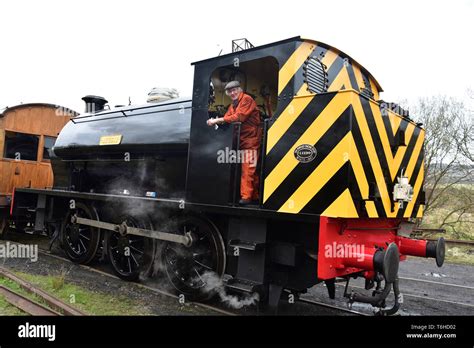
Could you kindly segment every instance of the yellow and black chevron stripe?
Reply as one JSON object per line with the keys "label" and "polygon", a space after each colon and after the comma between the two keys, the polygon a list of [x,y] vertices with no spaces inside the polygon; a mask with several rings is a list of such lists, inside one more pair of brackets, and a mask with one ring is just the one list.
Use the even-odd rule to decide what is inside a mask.
{"label": "yellow and black chevron stripe", "polygon": [[[308,91],[308,86],[304,80],[303,69],[305,61],[311,56],[318,57],[326,67],[328,82],[328,91],[334,91],[352,89],[359,91],[364,88],[368,87],[373,94],[376,101],[382,89],[375,80],[364,68],[347,56],[335,49],[324,44],[313,41],[302,41],[294,50],[281,67],[279,72],[278,89],[279,100],[278,107],[275,113],[274,119],[281,118],[285,119],[282,126],[274,128],[270,131],[271,135],[267,144],[267,150],[271,149],[274,144],[271,139],[278,139],[285,130],[285,123],[289,126],[294,119],[309,103],[312,98],[301,98],[299,97],[315,96]],[[278,132],[282,133],[280,134],[274,134]]]}
{"label": "yellow and black chevron stripe", "polygon": [[311,41],[303,41],[294,51],[287,61],[283,65],[280,70],[279,75],[278,92],[280,100],[287,100],[291,94],[298,96],[306,96],[310,94],[304,81],[303,70],[304,63],[309,56],[318,57],[326,67],[328,82],[328,92],[349,89],[353,89],[360,92],[364,89],[368,89],[372,93],[375,100],[379,100],[379,94],[382,90],[376,81],[363,67],[346,55],[335,49],[324,44]]}
{"label": "yellow and black chevron stripe", "polygon": [[[424,131],[407,120],[395,120],[401,117],[393,114],[385,122],[378,105],[355,92],[349,90],[322,94],[310,97],[311,101],[297,116],[290,125],[283,125],[284,119],[277,119],[268,133],[268,143],[272,142],[276,144],[267,149],[265,161],[265,177],[263,195],[264,207],[287,213],[313,213],[341,217],[409,217],[421,214],[420,206],[418,197],[421,191],[424,174],[423,167],[423,149]],[[392,202],[392,189],[402,168],[414,189],[414,199],[402,209]],[[294,156],[295,149],[302,144],[314,145],[317,151],[317,156],[311,163],[300,163]],[[396,132],[404,132],[406,146],[391,147],[391,139],[396,137]],[[270,130],[274,127],[284,127],[288,129],[277,139],[273,138]]]}
{"label": "yellow and black chevron stripe", "polygon": [[[375,98],[380,90],[373,78],[356,63],[347,60],[335,50],[310,42],[303,42],[280,69],[279,86],[280,103],[275,118],[268,131],[266,141],[265,176],[263,192],[264,207],[286,213],[312,213],[338,217],[408,217],[421,216],[423,207],[420,197],[424,175],[423,162],[423,149],[424,131],[390,111],[383,117],[379,104],[359,94],[358,87],[365,80],[369,80]],[[315,95],[309,93],[302,77],[302,67],[308,55],[319,55],[327,68],[329,89],[338,91]],[[393,186],[402,169],[414,188],[414,199],[401,210],[392,200]],[[318,154],[312,162],[300,164],[294,155],[294,149],[303,144],[315,145]],[[400,135],[404,135],[406,146],[393,146]],[[290,90],[297,91],[291,99],[288,95]]]}

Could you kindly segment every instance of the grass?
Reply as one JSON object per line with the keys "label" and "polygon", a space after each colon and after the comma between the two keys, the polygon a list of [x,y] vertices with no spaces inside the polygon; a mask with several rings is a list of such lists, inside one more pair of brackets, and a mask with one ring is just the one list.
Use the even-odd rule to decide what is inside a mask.
{"label": "grass", "polygon": [[[441,228],[447,230],[443,235],[446,239],[465,240],[474,240],[474,223],[468,222],[460,222],[449,225],[441,226],[444,217],[450,212],[449,209],[443,208],[439,208],[429,212],[424,218],[421,227],[426,228]],[[466,214],[465,218],[469,219],[474,221],[474,214]],[[457,214],[453,214],[452,219],[453,220],[457,218]]]}
{"label": "grass", "polygon": [[[458,184],[450,187],[440,197],[431,209],[424,215],[422,227],[431,228],[444,228],[446,231],[446,237],[452,239],[474,240],[474,207],[471,202],[474,198],[474,184]],[[462,216],[460,222],[457,222],[463,207],[468,207]],[[444,225],[443,220],[448,217]],[[442,188],[441,186],[438,190]]]}
{"label": "grass", "polygon": [[63,288],[65,284],[65,280],[66,274],[65,272],[60,272],[62,273],[56,276],[52,276],[50,280],[51,286],[54,291],[57,291]]}
{"label": "grass", "polygon": [[[456,222],[459,216],[457,213],[452,214],[447,221],[447,225],[441,226],[445,217],[452,211],[461,206],[468,203],[469,199],[465,201],[467,196],[472,198],[474,190],[474,184],[461,184],[455,185],[445,192],[444,196],[439,200],[443,204],[431,210],[424,216],[421,226],[423,228],[442,228],[446,230],[446,233],[425,234],[424,237],[433,238],[444,237],[445,239],[462,240],[474,240],[474,211],[473,207],[462,216],[462,222]],[[457,244],[447,244],[446,257],[446,261],[453,263],[457,263],[474,265],[474,246],[461,245]]]}
{"label": "grass", "polygon": [[455,263],[469,265],[474,265],[474,246],[470,246],[449,245],[448,243],[446,253],[446,261],[451,263]]}
{"label": "grass", "polygon": [[[91,291],[65,281],[65,273],[52,276],[44,276],[15,272],[19,277],[27,281],[76,308],[77,308],[90,315],[150,315],[150,312],[143,308],[143,304],[138,304],[123,296],[118,296],[115,294],[109,294]],[[25,314],[8,303],[4,298],[0,296],[0,315],[22,315]],[[15,283],[7,279],[0,278],[0,284],[7,287],[41,303],[41,302],[36,296],[28,294]]]}

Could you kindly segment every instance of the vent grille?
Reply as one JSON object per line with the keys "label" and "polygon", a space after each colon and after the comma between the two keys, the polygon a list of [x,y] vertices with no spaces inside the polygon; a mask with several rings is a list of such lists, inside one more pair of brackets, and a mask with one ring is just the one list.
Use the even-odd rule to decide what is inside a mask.
{"label": "vent grille", "polygon": [[308,90],[312,93],[322,93],[327,91],[328,87],[328,80],[327,76],[326,67],[317,57],[309,57],[305,62],[303,69],[304,71],[303,75],[305,80],[308,86]]}

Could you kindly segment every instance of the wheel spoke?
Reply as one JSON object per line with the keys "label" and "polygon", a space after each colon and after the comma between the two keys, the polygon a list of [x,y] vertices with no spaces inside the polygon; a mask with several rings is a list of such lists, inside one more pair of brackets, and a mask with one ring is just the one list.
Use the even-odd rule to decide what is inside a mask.
{"label": "wheel spoke", "polygon": [[200,257],[204,255],[209,255],[213,252],[210,250],[199,250],[199,252],[197,252],[193,253],[193,257]]}
{"label": "wheel spoke", "polygon": [[195,259],[193,260],[194,262],[195,263],[207,269],[212,270],[212,268],[200,262]]}
{"label": "wheel spoke", "polygon": [[131,272],[132,274],[132,268],[131,264],[130,259],[131,258],[127,257],[127,261],[130,274]]}
{"label": "wheel spoke", "polygon": [[144,251],[141,251],[133,246],[129,245],[131,246],[129,247],[135,251],[140,254],[144,254]]}
{"label": "wheel spoke", "polygon": [[90,238],[89,238],[83,234],[81,233],[79,233],[79,237],[80,236],[89,241],[90,241]]}
{"label": "wheel spoke", "polygon": [[195,267],[193,267],[193,268],[195,272],[199,278],[202,284],[204,285],[205,283],[198,271],[197,271]]}
{"label": "wheel spoke", "polygon": [[82,240],[80,238],[79,240],[80,243],[83,247],[85,252],[86,250],[87,252],[87,249],[84,244]]}
{"label": "wheel spoke", "polygon": [[140,265],[134,256],[133,253],[130,253],[130,255],[133,260],[138,267],[140,266]]}

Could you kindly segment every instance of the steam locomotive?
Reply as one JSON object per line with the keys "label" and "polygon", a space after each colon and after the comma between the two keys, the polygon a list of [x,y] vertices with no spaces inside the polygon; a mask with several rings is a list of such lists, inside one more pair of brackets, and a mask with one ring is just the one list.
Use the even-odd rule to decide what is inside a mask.
{"label": "steam locomotive", "polygon": [[[192,99],[180,98],[138,106],[105,109],[106,99],[94,96],[85,97],[87,112],[72,119],[61,131],[53,149],[54,188],[50,189],[16,188],[12,198],[10,219],[15,222],[31,221],[37,232],[47,231],[53,240],[58,240],[71,261],[86,264],[105,254],[117,275],[126,280],[134,280],[157,265],[180,294],[196,299],[205,296],[206,274],[210,272],[220,278],[229,290],[260,294],[261,301],[276,308],[284,290],[298,295],[318,283],[325,281],[330,297],[335,298],[335,279],[365,277],[367,292],[344,292],[349,302],[369,302],[383,314],[394,314],[399,307],[398,264],[409,255],[435,258],[438,266],[443,264],[445,247],[443,238],[435,242],[409,238],[417,218],[422,217],[424,204],[423,130],[400,106],[380,100],[381,87],[368,70],[342,51],[323,43],[299,37],[256,47],[237,48],[232,53],[193,63],[195,69]],[[224,161],[216,159],[223,153],[232,154],[239,150],[240,123],[212,128],[205,124],[210,117],[222,116],[230,102],[224,91],[225,84],[236,79],[259,105],[263,120],[263,137],[258,166],[260,181],[260,199],[256,205],[239,206],[240,164],[232,157]],[[385,300],[393,288],[395,305],[387,310]]]}

